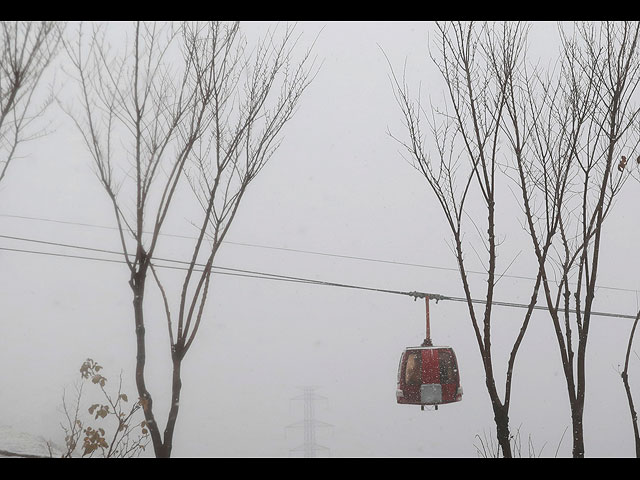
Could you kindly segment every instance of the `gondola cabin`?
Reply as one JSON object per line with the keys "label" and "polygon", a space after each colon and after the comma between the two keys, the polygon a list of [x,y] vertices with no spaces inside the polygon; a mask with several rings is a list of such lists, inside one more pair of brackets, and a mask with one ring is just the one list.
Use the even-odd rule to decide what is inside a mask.
{"label": "gondola cabin", "polygon": [[[433,346],[430,334],[429,300],[432,295],[424,294],[426,309],[426,336],[421,346],[406,348],[401,356],[397,377],[396,394],[397,404],[403,404],[420,405],[423,410],[425,405],[432,406],[437,410],[439,405],[461,401],[463,392],[460,382],[460,376],[456,356],[452,348],[443,346]],[[436,301],[441,297],[436,295]]]}
{"label": "gondola cabin", "polygon": [[463,390],[460,384],[460,377],[455,353],[451,347],[431,346],[422,346],[418,347],[409,347],[402,353],[398,370],[396,396],[398,404],[427,405],[435,406],[460,401],[462,397]]}

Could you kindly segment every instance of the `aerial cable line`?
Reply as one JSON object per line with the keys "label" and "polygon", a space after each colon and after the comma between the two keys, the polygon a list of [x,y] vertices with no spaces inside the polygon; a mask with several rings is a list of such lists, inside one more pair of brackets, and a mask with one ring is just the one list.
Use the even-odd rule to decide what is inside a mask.
{"label": "aerial cable line", "polygon": [[[78,249],[124,256],[123,252],[69,244],[5,235],[0,235],[0,238],[4,238],[49,245]],[[122,260],[97,257],[91,257],[59,253],[0,247],[0,250],[56,256],[62,257],[101,261],[115,263],[127,263]],[[316,282],[315,280],[292,277],[276,274],[261,272],[256,272],[228,267],[212,266],[213,269],[225,270],[239,272],[245,274],[251,274],[262,277],[263,276],[275,277],[283,280],[287,280],[308,283]],[[154,261],[159,261],[183,264],[188,266],[191,262],[159,257],[154,257]],[[154,263],[154,266],[171,269],[188,270],[186,267],[179,267]],[[200,263],[195,262],[193,267],[205,267],[205,265]],[[201,273],[202,269],[193,268]]]}
{"label": "aerial cable line", "polygon": [[[414,291],[403,291],[327,281],[263,272],[228,267],[212,266],[212,270],[217,274],[269,280],[283,281],[316,285],[330,286],[377,292],[410,296],[415,299],[429,297],[437,302],[441,300],[468,303],[466,298],[433,293]],[[15,252],[53,256],[125,264],[124,260],[113,259],[31,250],[0,247],[0,250]],[[39,243],[44,243],[73,248],[116,254],[123,256],[125,253],[73,245],[35,240],[30,240]],[[636,315],[623,314],[608,312],[591,311],[591,315],[614,318],[635,319]],[[491,305],[514,308],[531,308],[526,304],[493,300]],[[155,267],[185,271],[189,269],[184,266],[154,264]],[[156,260],[186,264],[190,263],[178,260],[156,258]],[[486,304],[487,300],[477,299],[471,299],[472,304]],[[548,307],[534,305],[532,309],[548,311]],[[204,267],[202,264],[194,263],[194,267]],[[569,309],[569,313],[576,313],[575,309]],[[565,312],[565,309],[559,308],[557,312]],[[0,235],[0,237],[6,238],[8,236]],[[9,237],[16,239],[20,237]]]}
{"label": "aerial cable line", "polygon": [[[41,255],[68,258],[124,264],[126,263],[124,260],[85,256],[60,253],[21,249],[5,247],[0,247],[0,251],[6,251]],[[266,279],[270,279],[286,281],[302,283],[316,283],[313,280],[289,278],[275,274],[254,274],[250,271],[245,271],[238,269],[227,269],[230,270],[237,270],[242,273],[222,271],[215,271],[216,274],[236,276],[252,278]],[[154,267],[161,268],[188,271],[186,267],[158,264],[154,264]],[[213,270],[220,268],[227,270],[225,267],[215,267],[214,265]],[[202,269],[194,268],[195,271],[202,272]]]}
{"label": "aerial cable line", "polygon": [[[422,298],[427,295],[436,300],[443,299],[447,299],[443,296],[438,294],[428,294],[421,292],[406,292],[402,291],[369,287],[299,277],[240,269],[228,267],[212,266],[212,270],[219,274],[252,278],[267,280],[275,280],[318,285],[341,287],[395,294],[407,295],[417,298]],[[0,250],[5,251],[51,256],[108,262],[111,263],[127,263],[123,260],[67,254],[62,253],[38,251],[5,247],[0,247]],[[187,271],[188,267],[159,264],[153,263],[154,267],[178,270]],[[190,263],[184,261],[168,259],[155,259],[158,260],[181,263]],[[84,249],[89,247],[72,246],[64,243],[63,246],[74,248]],[[107,253],[116,253],[123,256],[122,252],[114,252],[104,251]],[[204,267],[204,265],[196,263],[193,266],[200,267]],[[195,271],[202,272],[202,269],[194,268]]]}
{"label": "aerial cable line", "polygon": [[[264,245],[249,243],[224,240],[222,243],[233,245],[249,247],[285,251],[298,253],[331,257],[388,264],[457,272],[460,270],[454,267],[447,267],[390,260],[348,255],[291,248]],[[63,224],[115,230],[119,227],[52,219],[20,215],[6,214],[0,214],[0,217],[14,218]],[[597,289],[603,289],[619,291],[632,292],[638,294],[638,290],[626,288],[601,285],[597,285]],[[166,233],[159,233],[159,235],[170,237],[196,240],[196,237],[186,235]],[[526,276],[503,273],[502,277],[534,281],[535,278]],[[465,270],[467,274],[486,275],[485,271]],[[153,233],[151,232],[142,232],[145,233]]]}
{"label": "aerial cable line", "polygon": [[[331,253],[285,247],[281,247],[223,240],[222,243],[241,246],[276,250],[315,255],[357,260],[391,264],[452,271],[458,271],[458,268],[420,264],[390,260]],[[0,214],[0,217],[16,218],[21,219],[41,221],[79,226],[83,226],[114,230],[118,230],[118,227],[68,221],[8,214]],[[187,235],[167,233],[162,232],[158,235],[185,239],[196,240],[198,238]],[[530,277],[521,277],[510,275],[503,275],[511,277],[532,280]],[[485,272],[475,271],[468,271],[468,273],[482,274]],[[142,232],[150,234],[154,232]]]}
{"label": "aerial cable line", "polygon": [[[324,284],[330,284],[333,286],[339,286],[347,288],[361,288],[365,289],[368,287],[356,287],[349,285],[323,281],[270,273],[245,270],[229,267],[211,266],[216,269],[255,275],[273,277],[277,279],[287,280],[307,283]],[[49,245],[78,249],[124,256],[123,252],[69,244],[28,238],[4,235],[0,234],[0,238],[10,239]],[[160,257],[154,257],[154,261],[177,263],[189,266],[191,262]],[[87,257],[63,254],[53,254],[51,255],[83,259],[94,259],[94,257]],[[1,248],[5,250],[16,251],[27,253],[40,253],[45,254],[48,252],[40,252],[17,249]],[[154,264],[154,266],[184,270],[189,269],[182,267],[173,267],[165,265]],[[379,289],[370,289],[373,290],[390,293],[405,293],[391,290]],[[126,263],[120,260],[108,259],[100,259],[105,261],[119,263]],[[192,265],[196,267],[203,267],[206,265],[196,262]],[[437,295],[433,294],[434,300]]]}

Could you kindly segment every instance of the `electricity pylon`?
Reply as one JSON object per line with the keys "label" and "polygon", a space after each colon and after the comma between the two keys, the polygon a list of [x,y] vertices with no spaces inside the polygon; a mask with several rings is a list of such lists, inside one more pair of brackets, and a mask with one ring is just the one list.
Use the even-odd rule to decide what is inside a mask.
{"label": "electricity pylon", "polygon": [[320,450],[329,452],[329,448],[316,443],[316,427],[331,427],[332,425],[315,419],[315,402],[318,400],[327,400],[326,398],[315,393],[316,387],[299,387],[303,389],[303,395],[292,398],[292,400],[304,400],[304,420],[290,425],[286,428],[304,428],[304,443],[296,448],[289,450],[292,452],[304,452],[304,457],[309,458],[316,457],[316,453]]}

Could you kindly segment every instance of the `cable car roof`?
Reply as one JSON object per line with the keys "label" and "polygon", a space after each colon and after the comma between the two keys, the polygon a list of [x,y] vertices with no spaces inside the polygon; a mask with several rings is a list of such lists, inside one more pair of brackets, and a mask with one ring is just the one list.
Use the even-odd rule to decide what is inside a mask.
{"label": "cable car roof", "polygon": [[406,346],[405,351],[409,350],[413,350],[432,349],[440,349],[444,348],[448,349],[452,349],[452,347],[448,346],[415,346],[413,347],[407,347]]}

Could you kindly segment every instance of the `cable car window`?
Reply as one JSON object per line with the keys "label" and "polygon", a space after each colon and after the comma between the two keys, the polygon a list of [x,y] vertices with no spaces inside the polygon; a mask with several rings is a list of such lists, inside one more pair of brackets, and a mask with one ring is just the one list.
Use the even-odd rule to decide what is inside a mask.
{"label": "cable car window", "polygon": [[407,354],[407,359],[405,375],[405,383],[409,385],[417,385],[421,383],[421,357],[420,352],[413,351]]}
{"label": "cable car window", "polygon": [[439,353],[440,377],[440,384],[446,384],[455,383],[456,379],[456,369],[455,362],[453,358],[452,353],[448,350],[441,350]]}
{"label": "cable car window", "polygon": [[405,355],[404,352],[401,356],[397,374],[397,383],[400,384],[402,372],[402,368],[404,361]]}

